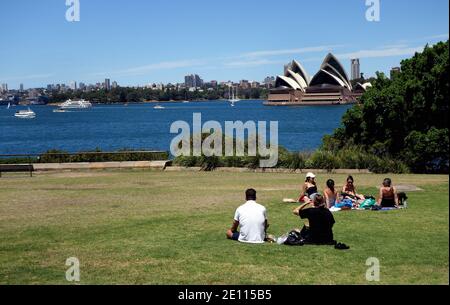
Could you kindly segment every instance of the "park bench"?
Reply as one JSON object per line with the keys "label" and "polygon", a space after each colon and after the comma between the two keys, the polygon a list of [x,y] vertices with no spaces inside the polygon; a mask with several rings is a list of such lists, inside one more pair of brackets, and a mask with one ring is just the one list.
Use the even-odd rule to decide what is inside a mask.
{"label": "park bench", "polygon": [[13,172],[29,172],[31,178],[34,170],[34,168],[32,164],[0,164],[0,177],[2,177],[2,173]]}

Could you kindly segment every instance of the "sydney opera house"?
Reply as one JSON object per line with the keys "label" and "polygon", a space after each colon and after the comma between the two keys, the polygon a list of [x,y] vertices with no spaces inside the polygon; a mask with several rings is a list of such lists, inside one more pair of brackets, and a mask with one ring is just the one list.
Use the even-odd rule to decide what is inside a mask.
{"label": "sydney opera house", "polygon": [[353,87],[344,68],[335,56],[330,53],[326,57],[321,66],[319,71],[311,78],[301,64],[295,60],[285,67],[285,72],[283,76],[277,76],[274,89],[272,89],[269,95],[267,105],[334,105],[355,103],[358,99],[371,85],[370,83],[362,84],[359,83]]}

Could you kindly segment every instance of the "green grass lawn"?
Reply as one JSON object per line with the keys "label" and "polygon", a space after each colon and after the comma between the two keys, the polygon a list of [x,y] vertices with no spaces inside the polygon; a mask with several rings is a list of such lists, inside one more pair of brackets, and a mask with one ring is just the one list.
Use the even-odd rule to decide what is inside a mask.
{"label": "green grass lawn", "polygon": [[[211,173],[128,171],[95,172],[47,173],[30,178],[20,174],[8,174],[0,179],[0,284],[65,284],[66,258],[77,257],[81,263],[81,284],[371,284],[366,281],[366,260],[370,257],[377,257],[381,263],[381,284],[449,284],[449,225],[448,176],[404,175],[391,175],[395,184],[406,184],[419,186],[423,191],[409,193],[409,209],[390,212],[353,211],[336,214],[335,238],[351,246],[350,251],[338,251],[331,247],[306,246],[302,247],[279,246],[275,244],[247,245],[225,240],[225,230],[230,227],[235,209],[244,202],[244,190],[250,187],[257,188],[259,202],[267,207],[271,225],[270,233],[278,236],[302,224],[291,212],[295,205],[281,204],[282,198],[297,198],[304,176],[295,174]],[[376,175],[354,175],[360,193],[375,194],[384,176]],[[319,185],[322,190],[327,178],[334,178],[340,187],[347,176],[341,175],[319,175]]]}

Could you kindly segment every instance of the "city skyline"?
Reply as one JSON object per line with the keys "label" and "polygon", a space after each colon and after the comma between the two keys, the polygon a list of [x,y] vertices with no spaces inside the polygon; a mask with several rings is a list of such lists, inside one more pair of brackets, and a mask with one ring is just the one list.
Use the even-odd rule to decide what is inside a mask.
{"label": "city skyline", "polygon": [[[7,13],[0,21],[0,26],[8,29],[3,36],[3,41],[10,41],[0,49],[0,65],[0,83],[7,83],[10,89],[18,89],[21,83],[27,88],[44,87],[48,84],[69,83],[75,80],[79,83],[96,83],[100,80],[111,79],[124,86],[143,86],[150,83],[182,83],[185,75],[200,74],[205,80],[234,81],[244,79],[262,81],[265,77],[280,74],[280,66],[294,59],[301,61],[306,69],[314,73],[317,66],[328,52],[332,52],[350,72],[351,58],[360,58],[362,71],[366,77],[373,76],[377,70],[388,75],[392,67],[399,66],[402,59],[410,57],[417,51],[421,51],[425,45],[448,39],[448,1],[436,0],[432,6],[426,1],[382,0],[381,22],[368,22],[365,17],[366,1],[352,0],[343,3],[327,0],[320,3],[289,0],[279,6],[267,1],[249,1],[243,2],[231,1],[226,5],[201,1],[188,3],[173,1],[169,4],[162,1],[136,1],[132,7],[121,1],[81,1],[81,22],[70,23],[65,20],[66,2],[21,0],[0,3],[0,9]],[[301,18],[285,19],[286,7],[290,7],[289,11],[300,11]],[[100,23],[107,33],[98,33]],[[299,29],[306,26],[311,30],[315,24],[314,30],[307,31]],[[320,16],[328,22],[316,22]],[[13,17],[21,19],[20,23],[14,22]],[[325,5],[330,11],[322,11]],[[231,17],[235,22],[227,22]]]}

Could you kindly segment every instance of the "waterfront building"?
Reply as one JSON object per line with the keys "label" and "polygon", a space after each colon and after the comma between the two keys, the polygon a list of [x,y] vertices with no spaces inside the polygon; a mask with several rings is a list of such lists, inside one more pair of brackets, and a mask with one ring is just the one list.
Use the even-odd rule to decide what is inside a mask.
{"label": "waterfront building", "polygon": [[289,64],[285,66],[285,71],[284,75],[276,76],[274,88],[270,92],[268,99],[267,105],[326,105],[354,103],[362,94],[361,90],[365,90],[370,85],[359,85],[357,91],[355,91],[344,68],[336,57],[330,53],[325,58],[318,72],[311,78],[307,72],[299,62],[294,60]]}
{"label": "waterfront building", "polygon": [[260,87],[260,83],[255,81],[252,81],[250,85],[252,89],[253,88],[259,88]]}
{"label": "waterfront building", "polygon": [[242,89],[247,89],[251,87],[250,82],[247,80],[241,80],[239,84],[239,87]]}
{"label": "waterfront building", "polygon": [[265,78],[263,82],[266,86],[267,87],[269,88],[274,86],[275,82],[275,77],[273,76],[269,76]]}

